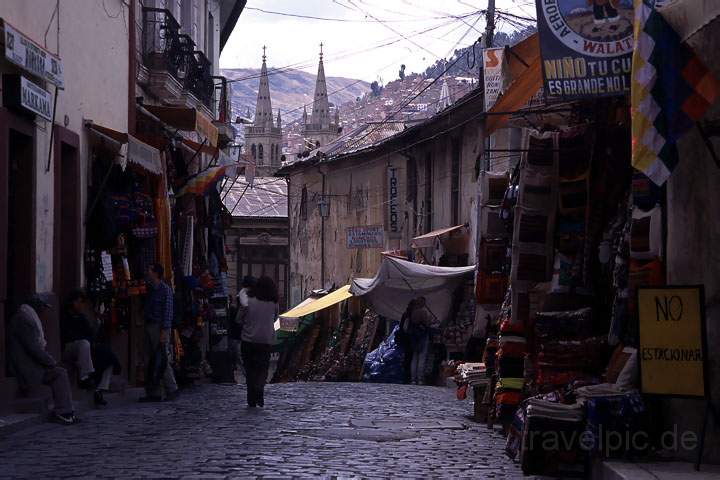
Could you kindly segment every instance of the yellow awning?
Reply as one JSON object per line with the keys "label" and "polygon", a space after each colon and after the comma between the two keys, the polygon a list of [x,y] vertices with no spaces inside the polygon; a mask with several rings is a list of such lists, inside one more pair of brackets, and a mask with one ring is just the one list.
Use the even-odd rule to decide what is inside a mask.
{"label": "yellow awning", "polygon": [[298,318],[321,310],[336,304],[353,296],[349,291],[351,285],[346,285],[330,293],[311,302],[304,302],[292,309],[280,315],[281,317],[292,318]]}

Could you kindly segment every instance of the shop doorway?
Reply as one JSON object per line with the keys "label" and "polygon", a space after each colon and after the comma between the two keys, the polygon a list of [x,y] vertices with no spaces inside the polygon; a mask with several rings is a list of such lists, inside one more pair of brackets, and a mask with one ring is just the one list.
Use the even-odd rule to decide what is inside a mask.
{"label": "shop doorway", "polygon": [[[11,129],[9,136],[8,155],[9,159],[8,178],[8,198],[7,209],[8,213],[7,234],[8,239],[7,260],[7,299],[6,306],[13,311],[22,299],[33,291],[35,263],[32,258],[33,251],[34,209],[34,187],[35,183],[34,172],[34,139]],[[13,312],[6,309],[6,314]]]}
{"label": "shop doorway", "polygon": [[[35,282],[34,239],[35,213],[35,154],[34,125],[0,107],[0,344],[6,352],[5,322],[12,315],[22,299],[34,291]],[[4,387],[1,380],[8,376],[6,359],[4,353],[0,358],[0,387]]]}
{"label": "shop doorway", "polygon": [[81,194],[80,181],[81,177],[78,145],[79,139],[78,135],[64,128],[56,126],[54,151],[55,169],[54,251],[54,290],[61,306],[71,291],[81,286]]}

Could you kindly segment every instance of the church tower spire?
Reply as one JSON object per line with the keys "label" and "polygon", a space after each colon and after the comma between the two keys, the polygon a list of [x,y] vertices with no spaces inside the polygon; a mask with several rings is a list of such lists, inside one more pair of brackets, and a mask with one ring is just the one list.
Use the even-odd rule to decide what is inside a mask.
{"label": "church tower spire", "polygon": [[339,111],[336,106],[334,116],[331,115],[326,82],[323,59],[323,45],[321,42],[320,47],[319,65],[312,110],[310,117],[308,118],[307,110],[303,112],[303,136],[305,145],[324,146],[334,141],[339,136]]}
{"label": "church tower spire", "polygon": [[251,157],[256,166],[256,176],[271,176],[280,168],[283,139],[280,113],[278,109],[277,124],[275,122],[272,109],[266,59],[266,47],[263,46],[263,54],[261,71],[254,122],[253,125],[245,127],[245,143],[246,151]]}
{"label": "church tower spire", "polygon": [[323,43],[320,43],[320,52],[314,99],[311,123],[320,127],[321,128],[328,128],[330,121],[329,102],[327,96],[327,89],[323,61]]}
{"label": "church tower spire", "polygon": [[262,66],[255,113],[254,126],[263,127],[269,124],[272,125],[272,110],[266,62],[266,47],[263,46]]}

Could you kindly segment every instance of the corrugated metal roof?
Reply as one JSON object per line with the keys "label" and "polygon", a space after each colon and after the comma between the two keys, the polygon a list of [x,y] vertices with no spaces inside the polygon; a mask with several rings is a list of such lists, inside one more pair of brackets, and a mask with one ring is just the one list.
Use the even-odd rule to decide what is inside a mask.
{"label": "corrugated metal roof", "polygon": [[345,154],[349,153],[376,145],[401,132],[405,129],[405,123],[398,121],[390,121],[364,124],[326,146],[323,152],[328,156]]}
{"label": "corrugated metal roof", "polygon": [[[235,217],[288,217],[287,183],[284,178],[272,177],[258,177],[254,179],[253,186],[249,186],[244,180],[238,179],[228,192],[223,201],[226,208]],[[233,182],[228,182],[226,188]],[[221,195],[225,195],[224,191]]]}

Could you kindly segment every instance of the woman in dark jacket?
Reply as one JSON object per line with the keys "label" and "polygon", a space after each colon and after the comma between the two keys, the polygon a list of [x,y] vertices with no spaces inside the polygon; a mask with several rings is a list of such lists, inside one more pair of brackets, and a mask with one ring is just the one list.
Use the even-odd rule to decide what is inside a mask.
{"label": "woman in dark jacket", "polygon": [[241,355],[245,370],[247,387],[247,402],[249,407],[264,406],[264,389],[268,374],[271,349],[275,341],[275,335],[274,324],[279,315],[278,292],[273,280],[268,277],[261,277],[249,291],[247,306],[239,305],[236,322],[241,329]]}

